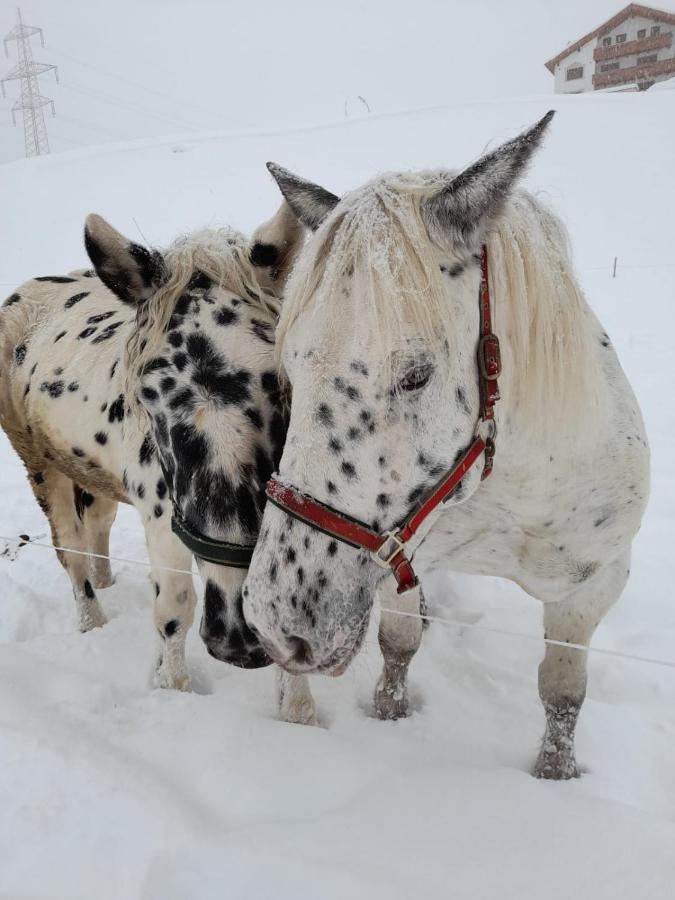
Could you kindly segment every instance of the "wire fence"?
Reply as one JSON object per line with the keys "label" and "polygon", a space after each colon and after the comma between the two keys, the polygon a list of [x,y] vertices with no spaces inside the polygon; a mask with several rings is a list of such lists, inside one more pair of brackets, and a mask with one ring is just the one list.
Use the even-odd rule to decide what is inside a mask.
{"label": "wire fence", "polygon": [[[581,272],[602,271],[606,272],[614,278],[618,276],[622,270],[652,270],[675,269],[675,263],[623,263],[619,261],[615,269],[614,262],[610,262],[604,265],[598,266],[584,266],[578,267],[577,271]],[[5,287],[14,287],[19,286],[22,282],[21,278],[14,281],[0,281],[0,286]]]}
{"label": "wire fence", "polygon": [[[524,640],[594,654],[671,669],[675,669],[675,660],[664,659],[607,648],[581,644],[533,635],[527,633],[427,614],[412,613],[380,605],[380,611],[391,615],[431,622],[440,626],[462,630],[470,629],[500,636]],[[102,554],[54,545],[31,538],[27,535],[20,535],[16,538],[0,535],[0,541],[4,541],[8,546],[16,546],[17,550],[29,545],[52,551],[57,551],[133,565],[161,571],[192,576],[198,574],[195,569],[188,570],[153,564],[147,561]]]}

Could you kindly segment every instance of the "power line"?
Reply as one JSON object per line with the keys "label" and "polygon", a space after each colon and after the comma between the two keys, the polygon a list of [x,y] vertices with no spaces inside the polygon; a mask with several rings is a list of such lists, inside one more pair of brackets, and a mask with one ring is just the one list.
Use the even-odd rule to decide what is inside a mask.
{"label": "power line", "polygon": [[74,149],[77,149],[81,147],[81,143],[69,137],[65,136],[57,130],[56,131],[52,129],[52,136],[58,138],[57,143],[64,142]]}
{"label": "power line", "polygon": [[30,38],[38,33],[44,48],[44,39],[42,29],[23,24],[21,11],[17,9],[17,25],[4,37],[5,53],[9,57],[8,46],[9,41],[16,41],[17,46],[18,64],[6,75],[1,79],[2,94],[5,98],[5,82],[16,80],[20,82],[20,98],[12,105],[12,119],[16,125],[16,111],[21,111],[23,118],[25,150],[25,157],[37,156],[49,153],[49,144],[44,115],[44,106],[51,106],[53,116],[55,112],[53,100],[40,94],[38,76],[48,71],[53,71],[58,84],[58,71],[55,65],[33,61]]}
{"label": "power line", "polygon": [[[101,125],[90,122],[86,122],[83,120],[60,112],[59,117],[59,121],[64,121],[83,131],[95,130],[107,135],[117,140],[124,139],[130,139],[136,137],[127,133],[123,133],[115,130],[112,130],[106,126]],[[76,146],[82,146],[78,142]]]}
{"label": "power line", "polygon": [[[176,105],[177,101],[175,96],[162,92],[129,78],[110,71],[91,63],[85,61],[63,51],[50,48],[50,51],[68,59],[83,67],[99,73],[103,75],[162,99],[169,103],[172,107]],[[211,120],[213,116],[213,110],[209,110],[204,107],[199,107],[192,103],[181,103],[180,105],[194,110],[203,115],[208,115]],[[202,128],[202,124],[188,123],[183,121],[179,123],[183,126],[193,128],[197,127]]]}
{"label": "power line", "polygon": [[105,103],[135,112],[145,117],[153,118],[160,121],[182,128],[186,128],[193,130],[199,127],[204,128],[204,126],[197,126],[193,123],[149,111],[146,107],[141,106],[102,91],[95,89],[79,87],[68,82],[63,82],[63,86],[68,89],[84,95],[96,97]]}

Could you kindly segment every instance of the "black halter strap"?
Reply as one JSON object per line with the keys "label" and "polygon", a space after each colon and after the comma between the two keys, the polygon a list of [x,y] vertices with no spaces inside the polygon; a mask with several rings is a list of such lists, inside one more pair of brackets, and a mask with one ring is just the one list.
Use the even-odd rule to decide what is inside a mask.
{"label": "black halter strap", "polygon": [[255,546],[235,544],[206,537],[188,526],[182,519],[177,512],[173,512],[171,523],[172,531],[179,539],[193,554],[206,562],[236,568],[249,568]]}

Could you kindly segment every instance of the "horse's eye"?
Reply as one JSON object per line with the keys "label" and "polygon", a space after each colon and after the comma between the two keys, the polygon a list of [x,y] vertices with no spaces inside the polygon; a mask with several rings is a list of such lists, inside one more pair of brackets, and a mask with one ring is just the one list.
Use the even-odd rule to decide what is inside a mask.
{"label": "horse's eye", "polygon": [[429,364],[414,366],[407,370],[403,376],[398,381],[397,386],[400,391],[411,392],[416,391],[426,386],[430,379],[433,373],[433,365]]}

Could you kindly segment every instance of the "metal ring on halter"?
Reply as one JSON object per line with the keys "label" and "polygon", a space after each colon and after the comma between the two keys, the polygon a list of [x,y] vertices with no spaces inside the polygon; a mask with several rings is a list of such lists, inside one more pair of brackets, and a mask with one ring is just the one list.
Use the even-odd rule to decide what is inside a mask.
{"label": "metal ring on halter", "polygon": [[[387,531],[383,533],[384,540],[378,549],[370,553],[371,558],[381,567],[386,569],[390,567],[392,561],[400,552],[405,550],[406,542],[401,540],[399,536],[398,530],[394,531]],[[386,557],[380,555],[385,547],[388,552]],[[393,549],[390,547],[393,543]]]}
{"label": "metal ring on halter", "polygon": [[[479,437],[485,441],[492,440],[493,443],[496,442],[497,432],[497,424],[495,419],[480,419],[475,433],[476,437]],[[488,433],[484,437],[483,430],[483,426],[488,427]]]}

